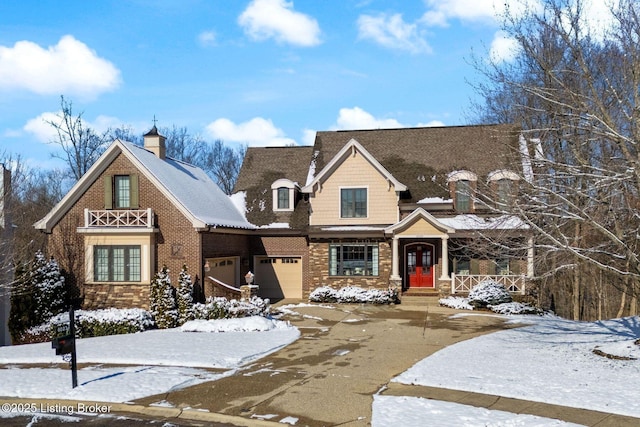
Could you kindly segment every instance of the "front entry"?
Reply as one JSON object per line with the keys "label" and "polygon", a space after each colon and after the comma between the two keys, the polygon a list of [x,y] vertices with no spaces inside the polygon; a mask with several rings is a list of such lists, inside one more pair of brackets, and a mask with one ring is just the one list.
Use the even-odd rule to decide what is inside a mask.
{"label": "front entry", "polygon": [[406,259],[407,282],[411,288],[422,287],[434,287],[433,267],[434,247],[432,244],[423,243],[409,244],[405,247]]}

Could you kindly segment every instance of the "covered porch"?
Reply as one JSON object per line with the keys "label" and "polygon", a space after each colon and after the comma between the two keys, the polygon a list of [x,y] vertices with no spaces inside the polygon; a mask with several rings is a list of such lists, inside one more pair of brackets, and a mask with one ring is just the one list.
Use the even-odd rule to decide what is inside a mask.
{"label": "covered porch", "polygon": [[412,294],[439,295],[462,294],[467,293],[480,282],[490,279],[502,284],[512,293],[522,294],[526,292],[527,279],[533,276],[533,242],[519,231],[514,234],[521,242],[522,249],[515,254],[509,254],[500,250],[496,252],[482,251],[474,253],[468,249],[484,239],[479,239],[476,229],[463,228],[459,230],[452,227],[448,218],[436,218],[422,208],[418,208],[399,222],[385,229],[385,234],[391,238],[392,268],[389,284]]}

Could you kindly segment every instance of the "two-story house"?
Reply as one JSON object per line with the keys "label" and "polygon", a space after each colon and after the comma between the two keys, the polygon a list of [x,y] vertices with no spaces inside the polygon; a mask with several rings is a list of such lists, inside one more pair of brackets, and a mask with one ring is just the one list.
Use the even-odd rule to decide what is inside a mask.
{"label": "two-story house", "polygon": [[[328,285],[336,288],[352,285],[381,288],[391,285],[401,287],[404,292],[443,294],[468,291],[474,284],[489,276],[504,283],[513,291],[523,291],[526,275],[532,275],[532,250],[526,226],[505,211],[516,195],[523,168],[522,162],[513,161],[519,152],[519,131],[512,126],[498,125],[317,132],[314,147],[296,147],[249,149],[235,191],[246,195],[247,220],[260,227],[256,235],[270,235],[271,247],[286,248],[285,237],[298,236],[294,251],[298,264],[285,265],[286,259],[261,258],[254,261],[257,284],[267,281],[265,296],[273,296],[278,288],[281,296],[305,296],[316,287]],[[278,283],[279,269],[297,270],[300,285]],[[269,263],[269,277],[261,272],[260,262]],[[519,248],[508,252],[498,241],[509,240],[509,246]],[[263,253],[271,255],[267,247]]]}
{"label": "two-story house", "polygon": [[84,308],[148,306],[150,284],[155,274],[164,264],[169,268],[172,281],[177,284],[178,274],[183,265],[187,266],[192,277],[202,285],[202,278],[212,273],[215,277],[223,271],[231,285],[240,285],[243,259],[248,264],[251,233],[255,227],[248,223],[229,198],[201,169],[166,156],[165,139],[155,127],[144,136],[144,148],[117,139],[66,195],[35,227],[48,234],[48,253],[56,258],[84,299]]}
{"label": "two-story house", "polygon": [[144,136],[143,148],[117,139],[51,212],[34,226],[49,234],[48,253],[56,257],[84,298],[86,308],[138,306],[147,308],[150,281],[162,265],[168,265],[174,283],[182,266],[186,264],[208,297],[216,286],[241,286],[248,271],[254,272],[260,296],[271,298],[306,298],[313,289],[327,285],[337,288],[353,285],[376,288],[399,287],[406,293],[445,294],[466,291],[489,275],[514,291],[523,291],[527,275],[532,275],[532,248],[527,227],[506,211],[516,196],[520,180],[526,178],[526,161],[516,160],[520,150],[518,129],[507,125],[472,126],[317,132],[314,147],[248,148],[232,197],[226,196],[200,168],[166,157],[164,137],[154,128]]}

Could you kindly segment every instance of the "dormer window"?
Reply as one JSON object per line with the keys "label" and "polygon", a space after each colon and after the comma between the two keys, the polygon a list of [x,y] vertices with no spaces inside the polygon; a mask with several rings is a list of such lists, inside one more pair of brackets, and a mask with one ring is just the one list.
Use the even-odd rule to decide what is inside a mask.
{"label": "dormer window", "polygon": [[290,210],[290,194],[291,190],[285,187],[281,187],[277,189],[277,210]]}
{"label": "dormer window", "polygon": [[471,188],[470,181],[466,180],[458,180],[455,185],[455,209],[459,212],[463,213],[467,213],[471,211]]}
{"label": "dormer window", "polygon": [[277,179],[271,186],[273,196],[273,211],[278,212],[289,212],[294,210],[295,204],[295,199],[296,191],[298,188],[297,184],[287,179]]}
{"label": "dormer window", "polygon": [[516,185],[519,180],[519,176],[513,172],[505,170],[500,170],[490,173],[488,176],[489,185],[493,190],[495,194],[495,202],[497,207],[505,207],[512,204],[517,193],[517,189]]}
{"label": "dormer window", "polygon": [[474,208],[473,198],[473,194],[475,190],[477,179],[477,175],[469,171],[463,170],[450,173],[448,177],[448,181],[452,199],[454,200],[454,208],[457,212],[464,213],[473,212]]}

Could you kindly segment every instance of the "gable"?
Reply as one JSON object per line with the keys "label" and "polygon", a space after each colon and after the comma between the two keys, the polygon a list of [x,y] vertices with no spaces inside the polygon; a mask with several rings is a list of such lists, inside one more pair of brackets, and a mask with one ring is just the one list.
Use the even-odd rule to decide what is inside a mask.
{"label": "gable", "polygon": [[409,215],[399,222],[385,229],[385,234],[407,237],[412,237],[416,236],[425,237],[443,237],[454,233],[455,229],[441,222],[422,208],[417,208]]}
{"label": "gable", "polygon": [[500,169],[509,169],[519,173],[521,161],[515,161],[514,156],[519,156],[518,145],[519,128],[511,125],[477,125],[475,126],[459,126],[344,131],[325,131],[316,133],[315,149],[318,153],[315,162],[317,170],[324,168],[340,151],[349,140],[355,139],[391,174],[398,180],[407,186],[407,191],[401,195],[403,201],[416,202],[426,197],[435,197],[448,198],[446,179],[450,172],[463,169],[471,170],[484,180],[490,172]]}
{"label": "gable", "polygon": [[359,156],[369,164],[361,163],[360,166],[375,170],[387,183],[390,189],[393,185],[394,191],[400,192],[406,190],[406,186],[399,181],[373,156],[355,139],[351,139],[322,169],[320,172],[303,187],[302,191],[306,193],[313,193],[322,187],[324,181],[328,179],[337,169],[344,167],[344,163],[347,159]]}
{"label": "gable", "polygon": [[[105,191],[101,177],[106,170],[111,168],[115,161],[123,162],[109,173],[116,172],[119,167],[124,175],[136,171],[161,192],[167,202],[172,204],[195,228],[205,228],[211,225],[239,228],[252,228],[246,221],[228,198],[202,170],[191,165],[168,158],[164,160],[158,158],[152,153],[144,149],[122,141],[116,140],[50,212],[41,220],[34,224],[34,228],[49,232],[87,191]],[[101,193],[103,202],[105,193]],[[163,202],[154,201],[155,205]]]}

